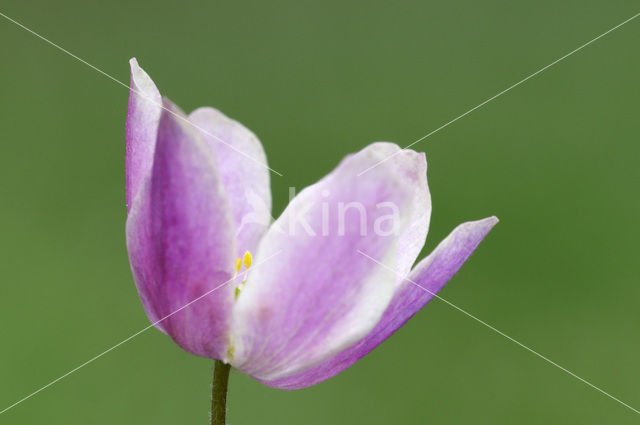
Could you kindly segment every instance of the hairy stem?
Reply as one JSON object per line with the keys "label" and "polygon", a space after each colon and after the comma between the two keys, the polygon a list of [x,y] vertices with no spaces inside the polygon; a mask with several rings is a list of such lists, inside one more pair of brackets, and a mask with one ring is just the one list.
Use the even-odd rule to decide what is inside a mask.
{"label": "hairy stem", "polygon": [[226,425],[226,405],[228,386],[228,382],[231,366],[219,360],[215,360],[212,386],[211,409],[211,425]]}

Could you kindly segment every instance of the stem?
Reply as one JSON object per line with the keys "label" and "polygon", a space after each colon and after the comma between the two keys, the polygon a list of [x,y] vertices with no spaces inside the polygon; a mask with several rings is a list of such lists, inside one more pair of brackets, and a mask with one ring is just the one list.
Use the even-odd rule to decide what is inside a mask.
{"label": "stem", "polygon": [[212,388],[211,409],[211,425],[226,425],[226,405],[228,386],[228,382],[231,366],[219,360],[215,360]]}

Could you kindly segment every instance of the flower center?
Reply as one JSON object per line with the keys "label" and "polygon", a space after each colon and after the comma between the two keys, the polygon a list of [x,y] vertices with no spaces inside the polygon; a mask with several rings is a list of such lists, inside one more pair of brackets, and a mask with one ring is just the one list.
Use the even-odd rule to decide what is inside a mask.
{"label": "flower center", "polygon": [[252,256],[250,252],[246,251],[242,258],[236,258],[236,267],[235,276],[237,276],[241,270],[244,263],[245,270],[242,282],[235,288],[235,298],[237,299],[244,286],[246,282],[247,276],[247,272],[252,263]]}

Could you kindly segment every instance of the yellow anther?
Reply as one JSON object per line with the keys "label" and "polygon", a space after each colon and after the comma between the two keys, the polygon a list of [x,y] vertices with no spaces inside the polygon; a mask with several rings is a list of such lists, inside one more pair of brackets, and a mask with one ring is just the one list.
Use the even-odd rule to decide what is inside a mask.
{"label": "yellow anther", "polygon": [[242,266],[242,260],[239,258],[237,258],[236,261],[236,275],[239,272]]}
{"label": "yellow anther", "polygon": [[247,269],[251,266],[252,262],[252,256],[250,252],[248,251],[246,251],[243,258],[244,264]]}

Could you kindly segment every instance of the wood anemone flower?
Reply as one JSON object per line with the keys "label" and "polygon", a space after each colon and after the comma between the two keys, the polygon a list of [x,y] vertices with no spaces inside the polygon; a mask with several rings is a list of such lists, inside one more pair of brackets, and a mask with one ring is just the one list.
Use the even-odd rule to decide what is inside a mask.
{"label": "wood anemone flower", "polygon": [[346,369],[389,337],[434,297],[460,268],[498,220],[493,217],[461,224],[428,256],[412,267],[426,240],[431,210],[425,155],[387,143],[374,143],[343,159],[333,171],[295,196],[279,218],[272,223],[270,185],[265,153],[255,134],[214,108],[202,107],[187,115],[162,96],[149,76],[131,59],[131,89],[126,127],[126,154],[127,246],[135,282],[145,311],[155,326],[188,352],[224,362],[270,386],[294,390],[319,383]]}

